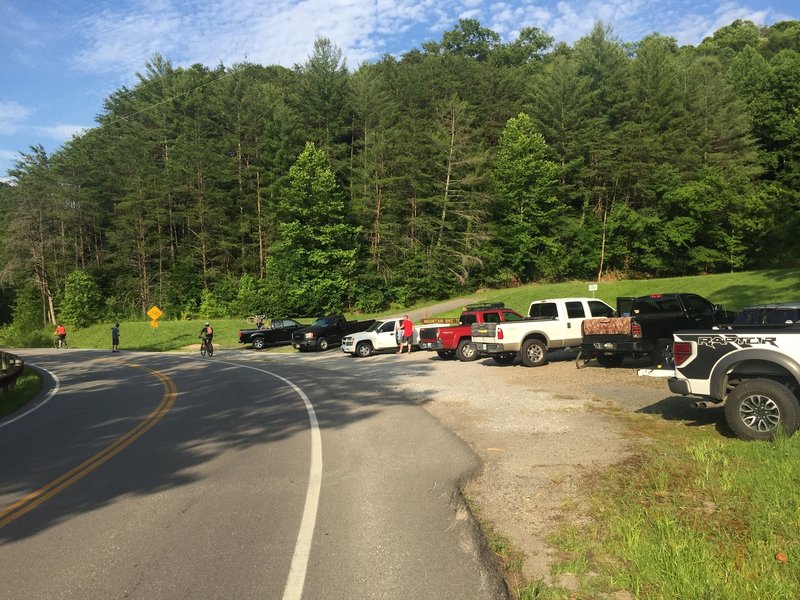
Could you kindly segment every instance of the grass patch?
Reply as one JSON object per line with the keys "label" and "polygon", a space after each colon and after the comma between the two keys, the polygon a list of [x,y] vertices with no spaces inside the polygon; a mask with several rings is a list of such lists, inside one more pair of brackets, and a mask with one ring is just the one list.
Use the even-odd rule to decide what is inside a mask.
{"label": "grass patch", "polygon": [[672,425],[659,428],[659,439],[654,443],[641,442],[635,458],[608,470],[604,476],[591,483],[591,523],[583,526],[563,525],[550,541],[564,553],[564,560],[553,572],[597,573],[587,585],[608,593],[623,589],[642,599],[743,598],[800,598],[800,483],[800,436],[779,439],[774,443],[758,443],[721,438],[714,428],[685,428]]}
{"label": "grass patch", "polygon": [[42,385],[42,380],[38,373],[33,369],[29,367],[24,367],[23,371],[17,379],[15,385],[14,390],[10,392],[0,392],[0,417],[13,413],[33,399],[40,392]]}
{"label": "grass patch", "polygon": [[[762,303],[795,300],[800,300],[800,269],[772,269],[757,271],[673,278],[636,280],[624,280],[599,283],[595,296],[616,308],[616,298],[623,296],[639,296],[653,293],[686,292],[697,293],[713,302],[723,304],[727,310],[738,310],[747,306]],[[502,302],[521,313],[526,315],[531,301],[559,297],[591,297],[593,293],[588,291],[589,282],[575,282],[536,284],[499,290],[485,290],[475,294],[476,299],[480,301]],[[457,309],[435,316],[458,316],[461,309]]]}

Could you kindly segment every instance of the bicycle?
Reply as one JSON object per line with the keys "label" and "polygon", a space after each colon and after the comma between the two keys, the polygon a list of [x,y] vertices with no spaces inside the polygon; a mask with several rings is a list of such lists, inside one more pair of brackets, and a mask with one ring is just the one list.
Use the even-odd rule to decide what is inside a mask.
{"label": "bicycle", "polygon": [[64,349],[68,348],[68,343],[66,338],[62,339],[58,337],[56,337],[53,342],[53,344],[54,348],[59,349]]}
{"label": "bicycle", "polygon": [[207,356],[212,357],[214,350],[212,342],[208,338],[203,336],[198,336],[201,341],[200,352],[201,356]]}
{"label": "bicycle", "polygon": [[246,322],[250,325],[257,326],[261,326],[267,318],[267,315],[251,315],[245,318]]}

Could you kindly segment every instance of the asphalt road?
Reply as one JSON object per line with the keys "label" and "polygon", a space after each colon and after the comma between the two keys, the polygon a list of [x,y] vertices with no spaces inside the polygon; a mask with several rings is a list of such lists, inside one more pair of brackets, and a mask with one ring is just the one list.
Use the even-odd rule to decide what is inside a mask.
{"label": "asphalt road", "polygon": [[419,365],[397,361],[383,378],[365,363],[323,360],[313,355],[221,352],[211,359],[185,355],[67,351],[20,352],[28,362],[54,375],[47,386],[53,393],[0,422],[0,598],[504,598],[505,592],[457,492],[457,485],[481,466],[476,456],[456,437],[397,391],[393,378],[413,375]]}

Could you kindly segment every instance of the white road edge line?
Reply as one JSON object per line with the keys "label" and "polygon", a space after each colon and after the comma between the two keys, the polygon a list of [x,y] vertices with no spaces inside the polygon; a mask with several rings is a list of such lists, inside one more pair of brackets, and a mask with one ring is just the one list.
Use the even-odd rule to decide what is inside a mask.
{"label": "white road edge line", "polygon": [[213,362],[251,369],[268,374],[284,382],[294,389],[304,402],[309,418],[311,433],[311,455],[309,473],[309,480],[304,509],[289,573],[283,595],[283,600],[300,600],[302,596],[316,521],[321,487],[322,473],[322,454],[321,435],[318,422],[314,408],[309,399],[302,389],[288,379],[270,371],[249,365],[224,361],[214,360]]}
{"label": "white road edge line", "polygon": [[60,387],[60,380],[55,374],[45,368],[34,365],[30,365],[32,368],[41,370],[47,373],[53,379],[55,384],[52,390],[50,390],[44,400],[35,406],[23,413],[9,420],[0,423],[0,429],[26,416],[45,405],[58,391]]}

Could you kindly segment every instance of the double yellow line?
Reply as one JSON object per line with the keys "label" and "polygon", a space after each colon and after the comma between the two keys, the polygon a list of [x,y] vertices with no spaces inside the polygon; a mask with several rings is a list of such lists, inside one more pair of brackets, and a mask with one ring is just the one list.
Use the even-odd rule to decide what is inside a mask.
{"label": "double yellow line", "polygon": [[131,430],[101,451],[63,475],[10,505],[0,510],[0,529],[30,511],[87,475],[103,464],[131,444],[157,423],[173,406],[177,397],[177,388],[172,380],[162,373],[140,365],[128,364],[129,366],[143,370],[158,378],[164,387],[164,395],[160,403],[147,417]]}

